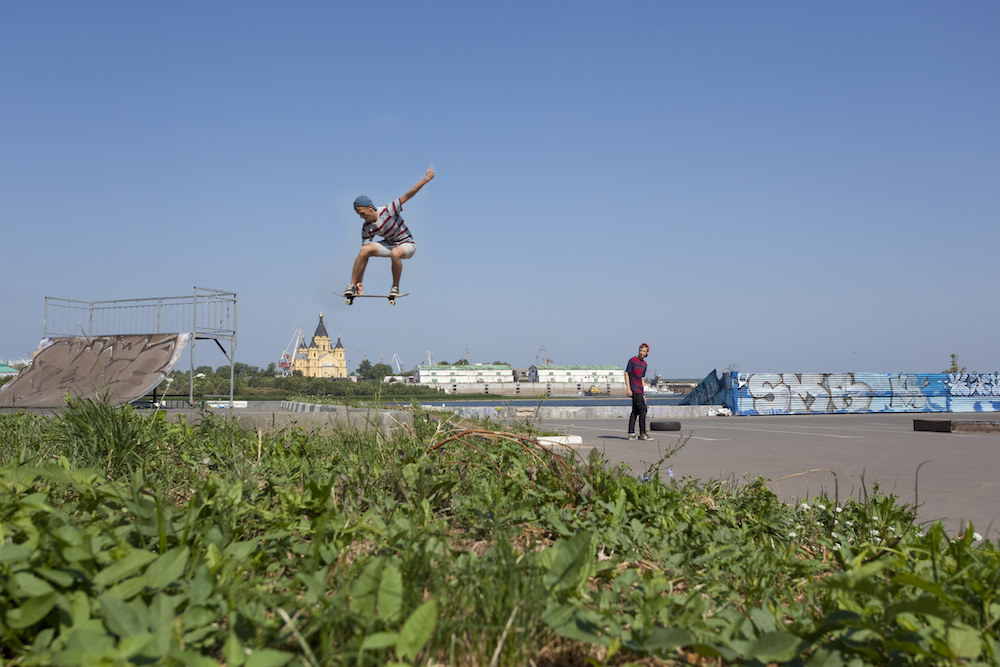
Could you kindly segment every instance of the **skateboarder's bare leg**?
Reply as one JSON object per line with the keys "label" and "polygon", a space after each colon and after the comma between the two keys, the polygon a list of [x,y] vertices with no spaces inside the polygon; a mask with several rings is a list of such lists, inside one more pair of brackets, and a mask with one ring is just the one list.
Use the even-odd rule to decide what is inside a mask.
{"label": "skateboarder's bare leg", "polygon": [[352,280],[351,284],[358,287],[358,293],[362,294],[362,283],[369,257],[378,256],[380,247],[376,244],[365,244],[361,249],[355,261],[352,274]]}
{"label": "skateboarder's bare leg", "polygon": [[401,247],[395,247],[390,254],[392,270],[393,286],[398,288],[402,270],[403,258],[406,253],[405,249]]}

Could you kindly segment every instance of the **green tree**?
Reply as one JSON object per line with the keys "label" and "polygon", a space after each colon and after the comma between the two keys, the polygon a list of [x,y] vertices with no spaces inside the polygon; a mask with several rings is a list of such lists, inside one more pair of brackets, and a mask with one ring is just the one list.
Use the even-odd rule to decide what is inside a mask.
{"label": "green tree", "polygon": [[364,380],[381,381],[385,376],[392,375],[392,368],[388,364],[380,363],[372,365],[366,358],[357,366],[356,373],[360,379]]}
{"label": "green tree", "polygon": [[[251,377],[259,375],[261,371],[259,367],[249,365],[243,363],[237,362],[233,364],[233,369],[234,375],[242,377],[245,379]],[[228,367],[220,367],[217,371],[219,374],[228,373]]]}
{"label": "green tree", "polygon": [[950,373],[954,374],[967,372],[966,366],[959,367],[958,362],[958,358],[957,354],[950,354],[951,360],[951,364],[949,368],[941,372],[946,373]]}

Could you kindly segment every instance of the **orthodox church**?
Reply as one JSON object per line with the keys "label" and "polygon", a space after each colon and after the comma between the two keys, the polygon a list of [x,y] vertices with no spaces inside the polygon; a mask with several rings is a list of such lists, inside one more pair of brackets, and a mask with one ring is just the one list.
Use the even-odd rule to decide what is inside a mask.
{"label": "orthodox church", "polygon": [[335,346],[331,347],[331,339],[323,322],[323,314],[320,312],[318,325],[308,348],[303,340],[295,355],[291,368],[292,372],[301,371],[302,375],[308,377],[335,378],[347,378],[347,367],[344,348],[339,336]]}

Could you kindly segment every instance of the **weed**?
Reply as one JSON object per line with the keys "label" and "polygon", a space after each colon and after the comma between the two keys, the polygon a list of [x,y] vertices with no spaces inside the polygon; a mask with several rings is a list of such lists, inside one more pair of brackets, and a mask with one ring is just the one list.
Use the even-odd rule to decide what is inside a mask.
{"label": "weed", "polygon": [[0,420],[0,656],[14,665],[82,664],[377,665],[392,663],[468,665],[619,664],[630,662],[845,665],[996,663],[1000,654],[1000,553],[992,542],[979,543],[973,528],[950,538],[939,524],[920,530],[913,509],[873,484],[847,500],[821,495],[790,506],[779,501],[764,479],[699,481],[664,477],[660,470],[687,440],[682,438],[638,477],[595,454],[585,463],[548,452],[528,433],[455,424],[414,407],[413,427],[388,440],[372,429],[307,433],[298,429],[252,430],[229,418],[203,413],[195,425],[79,401],[55,419],[9,414]]}

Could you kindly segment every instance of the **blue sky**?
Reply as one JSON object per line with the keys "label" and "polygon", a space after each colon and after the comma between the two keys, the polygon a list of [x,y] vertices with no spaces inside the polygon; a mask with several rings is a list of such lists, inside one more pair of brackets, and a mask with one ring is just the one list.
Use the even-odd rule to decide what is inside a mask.
{"label": "blue sky", "polygon": [[[322,311],[330,334],[340,334],[352,362],[399,356],[407,368],[427,359],[455,361],[469,348],[472,361],[531,365],[541,345],[555,363],[624,365],[641,341],[651,344],[650,368],[668,377],[697,377],[732,364],[753,372],[940,372],[954,352],[971,371],[998,371],[995,258],[1000,236],[1000,3],[973,2],[453,3],[62,2],[0,4],[0,208],[4,279],[0,285],[0,356],[28,355],[39,342],[44,296],[89,300],[185,295],[196,285],[239,292],[238,361],[260,366],[276,361],[298,325],[310,336]],[[385,205],[418,181],[431,163],[438,176],[403,208],[418,249],[404,267],[402,290],[412,293],[395,306],[369,299],[347,306],[331,293],[346,286],[360,242],[360,222],[350,204],[361,193]],[[388,260],[370,261],[366,290],[384,292],[391,284]],[[215,367],[225,361],[217,352],[202,361]]]}

